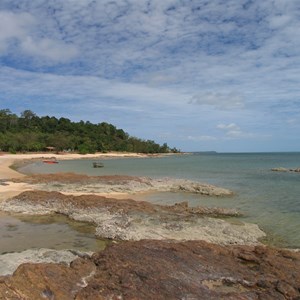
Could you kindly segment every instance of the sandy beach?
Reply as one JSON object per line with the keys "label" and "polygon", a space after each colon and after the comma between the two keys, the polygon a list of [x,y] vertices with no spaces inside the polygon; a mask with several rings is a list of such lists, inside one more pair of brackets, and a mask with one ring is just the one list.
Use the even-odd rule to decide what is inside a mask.
{"label": "sandy beach", "polygon": [[133,157],[149,157],[152,155],[135,153],[115,152],[109,152],[107,153],[84,154],[70,153],[64,153],[60,154],[52,153],[37,153],[15,154],[0,154],[0,180],[3,179],[16,178],[24,176],[24,175],[17,172],[11,169],[10,166],[19,160],[44,159],[54,158],[58,160],[84,159],[91,159],[95,158],[99,159],[104,158],[110,158]]}
{"label": "sandy beach", "polygon": [[116,158],[129,157],[138,157],[142,158],[151,156],[152,155],[134,153],[114,152],[109,152],[107,153],[83,154],[71,153],[64,153],[60,154],[52,153],[37,153],[15,154],[0,154],[0,181],[6,180],[6,182],[0,185],[0,201],[8,197],[12,197],[24,191],[32,190],[32,186],[28,184],[24,183],[15,183],[8,180],[10,179],[21,178],[26,176],[12,169],[11,166],[19,161],[28,160],[28,161],[33,160],[54,158],[58,160],[88,159]]}

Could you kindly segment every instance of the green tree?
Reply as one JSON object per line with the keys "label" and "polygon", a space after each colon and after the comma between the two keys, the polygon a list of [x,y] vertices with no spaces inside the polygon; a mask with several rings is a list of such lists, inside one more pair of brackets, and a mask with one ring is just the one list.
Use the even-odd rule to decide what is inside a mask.
{"label": "green tree", "polygon": [[49,146],[53,146],[59,151],[67,149],[73,149],[85,153],[92,153],[96,151],[121,151],[151,153],[177,151],[177,148],[170,149],[166,143],[161,146],[152,140],[144,140],[134,137],[129,136],[124,130],[117,128],[113,125],[105,122],[94,124],[88,121],[73,122],[66,118],[59,118],[46,116],[40,117],[30,110],[26,110],[21,113],[20,117],[14,114],[8,109],[2,109],[0,112],[0,149],[4,151],[40,151]]}

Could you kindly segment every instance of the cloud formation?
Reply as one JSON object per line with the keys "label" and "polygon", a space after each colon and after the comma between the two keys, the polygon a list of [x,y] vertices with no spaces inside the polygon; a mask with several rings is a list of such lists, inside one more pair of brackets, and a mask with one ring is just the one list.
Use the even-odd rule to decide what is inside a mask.
{"label": "cloud formation", "polygon": [[26,36],[27,28],[34,25],[34,18],[30,14],[26,13],[21,13],[17,14],[17,15],[11,12],[7,11],[0,11],[0,54],[4,55],[14,40],[20,41]]}
{"label": "cloud formation", "polygon": [[[273,136],[264,143],[260,140],[260,149],[295,150],[300,148],[300,142],[295,138],[300,128],[298,120],[300,113],[300,35],[297,30],[300,26],[298,0],[281,1],[277,0],[255,1],[217,0],[208,1],[144,0],[121,0],[113,2],[108,0],[59,1],[1,0],[0,5],[0,105],[17,112],[26,107],[40,114],[61,114],[62,106],[75,119],[102,118],[128,130],[131,134],[153,139],[165,136],[168,142],[184,150],[199,150],[216,146],[219,151],[252,148],[253,140],[266,136]],[[232,138],[232,145],[227,144],[222,137]],[[179,138],[177,133],[182,131]]]}
{"label": "cloud formation", "polygon": [[225,131],[226,137],[230,138],[234,138],[249,137],[250,135],[251,134],[246,134],[242,132],[241,128],[234,123],[229,123],[231,124],[221,124],[217,125],[217,128],[222,130]]}
{"label": "cloud formation", "polygon": [[239,95],[232,92],[227,94],[223,94],[214,92],[207,92],[207,93],[195,95],[192,98],[189,102],[191,104],[205,105],[209,105],[214,107],[218,109],[230,109],[241,108],[244,106],[244,102],[243,98]]}
{"label": "cloud formation", "polygon": [[47,37],[35,36],[36,27],[43,25],[32,14],[25,12],[15,13],[7,11],[0,11],[0,55],[6,56],[10,51],[14,51],[20,55],[25,55],[25,59],[29,59],[26,56],[41,58],[53,62],[65,62],[75,57],[78,53],[75,47],[60,40]]}

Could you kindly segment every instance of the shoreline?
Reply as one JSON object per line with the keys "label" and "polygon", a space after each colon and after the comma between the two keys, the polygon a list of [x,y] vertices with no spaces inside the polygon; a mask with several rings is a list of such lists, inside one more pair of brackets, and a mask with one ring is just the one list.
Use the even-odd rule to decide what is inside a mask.
{"label": "shoreline", "polygon": [[[96,159],[106,159],[129,158],[153,158],[177,155],[182,155],[188,153],[172,153],[150,154],[139,153],[119,152],[113,151],[105,153],[99,152],[92,154],[64,153],[53,153],[45,152],[12,154],[8,153],[0,152],[0,202],[5,199],[16,196],[21,193],[27,191],[34,190],[33,186],[27,183],[18,183],[11,181],[14,179],[20,179],[28,176],[18,171],[19,163],[23,166],[31,163],[37,160],[40,160],[54,158],[58,160]],[[120,192],[111,192],[107,193],[104,192],[100,193],[94,193],[95,195],[107,197],[113,197],[117,199],[125,199],[129,197],[130,193]],[[72,192],[66,192],[63,194],[83,195],[88,193]],[[12,166],[18,166],[15,168]]]}
{"label": "shoreline", "polygon": [[[153,186],[154,180],[129,176],[90,176],[62,173],[47,175],[26,176],[10,168],[11,164],[23,160],[46,158],[44,154],[24,155],[9,155],[0,157],[0,212],[19,213],[26,215],[53,215],[58,214],[79,222],[86,222],[95,226],[95,235],[114,241],[104,249],[98,249],[94,252],[81,252],[72,248],[60,250],[41,248],[25,250],[21,252],[5,253],[0,256],[0,298],[9,299],[21,299],[58,298],[69,299],[70,294],[75,299],[95,299],[101,296],[105,298],[139,298],[142,292],[146,299],[157,299],[158,294],[165,295],[160,299],[192,297],[196,299],[255,298],[264,298],[271,295],[275,299],[295,299],[299,296],[300,254],[289,249],[275,248],[259,242],[265,235],[256,224],[229,222],[221,219],[218,211],[203,207],[189,207],[187,202],[176,203],[171,206],[156,205],[145,201],[138,201],[131,199],[117,199],[114,194],[116,187],[101,197],[91,190],[88,194],[76,192],[75,184],[93,188],[95,184],[120,184],[123,189],[126,184],[132,188],[132,184]],[[200,183],[184,181],[178,183],[179,190],[189,192],[193,190],[199,193],[203,191]],[[98,154],[91,156],[65,155],[63,159],[100,158]],[[117,193],[123,197],[131,197],[130,193]],[[55,183],[60,191],[52,191]],[[218,187],[207,186],[209,192]],[[67,187],[63,195],[62,191],[65,183]],[[37,189],[43,186],[50,191]],[[126,155],[117,155],[113,157],[126,157]],[[104,157],[112,157],[110,153]],[[7,199],[12,193],[14,197]]]}
{"label": "shoreline", "polygon": [[[120,152],[98,153],[93,154],[61,153],[44,153],[7,154],[0,153],[0,203],[9,198],[15,197],[24,192],[39,190],[50,191],[56,191],[66,196],[87,196],[89,195],[100,196],[117,200],[131,199],[135,201],[143,201],[142,195],[157,192],[163,192],[164,190],[148,190],[143,187],[141,189],[133,190],[119,189],[115,187],[105,190],[103,187],[91,189],[85,187],[81,190],[76,188],[73,182],[64,182],[64,178],[60,176],[62,174],[53,174],[55,178],[55,182],[60,183],[59,189],[53,188],[53,179],[44,182],[44,188],[41,182],[36,181],[31,182],[27,180],[31,175],[23,174],[11,168],[15,164],[16,168],[38,160],[53,158],[60,160],[96,159],[131,158],[152,158],[173,155],[179,155],[177,154],[147,154]],[[178,185],[179,189],[177,190],[173,188],[173,192],[180,191],[180,192],[185,191],[194,193],[194,191],[199,192],[199,188],[192,186],[196,183],[191,182],[190,184],[194,190],[187,189],[184,183],[179,182]],[[113,178],[114,184],[118,183],[118,179]],[[230,196],[233,194],[226,194],[226,193],[220,196]],[[154,183],[150,181],[149,186],[153,187]],[[79,184],[83,180],[82,178],[76,183]],[[40,181],[44,175],[42,175],[38,177]],[[208,186],[208,189],[215,188],[212,186]],[[238,211],[236,211],[236,216],[240,215]],[[70,187],[65,189],[64,185]],[[83,185],[88,184],[82,182]],[[121,185],[125,185],[123,181]],[[172,190],[165,190],[169,192]],[[240,222],[245,224],[245,222]]]}
{"label": "shoreline", "polygon": [[177,155],[172,153],[152,154],[135,153],[119,152],[98,153],[92,154],[65,153],[58,153],[41,152],[37,153],[26,153],[18,154],[0,153],[0,180],[14,178],[19,177],[23,177],[24,175],[13,169],[11,167],[15,162],[23,160],[28,161],[33,160],[54,158],[58,160],[63,160],[90,159],[119,158],[146,158],[166,156],[173,155]]}
{"label": "shoreline", "polygon": [[[62,173],[43,175],[32,175],[22,174],[10,167],[15,164],[18,169],[18,164],[29,163],[33,161],[54,158],[58,160],[93,159],[118,158],[145,158],[166,156],[175,154],[147,154],[116,152],[111,152],[107,153],[99,153],[82,155],[74,153],[68,153],[58,154],[50,153],[0,154],[0,205],[6,207],[7,213],[11,208],[7,200],[21,196],[27,192],[58,192],[66,196],[84,197],[95,196],[113,199],[118,202],[130,198],[137,203],[141,203],[142,199],[136,200],[132,199],[131,195],[155,192],[180,192],[195,193],[204,196],[228,197],[233,195],[232,191],[208,184],[186,180],[174,179],[155,179],[143,177],[123,176],[86,176],[70,173]],[[216,208],[221,213],[219,217],[223,214],[223,218],[228,213],[236,216],[240,215],[239,211],[220,208]],[[253,237],[258,244],[258,237],[266,236],[256,224],[252,224],[257,227],[257,237]],[[30,209],[35,210],[32,206],[29,210],[25,209],[26,213],[29,214]],[[181,239],[188,239],[188,235],[183,235]],[[209,210],[209,208],[201,207],[202,211]],[[243,236],[240,236],[240,243],[243,243]],[[216,230],[212,230],[211,234],[214,235]],[[246,226],[250,226],[250,224],[242,222]],[[180,207],[183,202],[177,203]],[[239,243],[237,238],[235,243]],[[156,205],[150,204],[154,207]]]}
{"label": "shoreline", "polygon": [[[21,162],[26,162],[23,164],[28,164],[36,160],[40,160],[54,158],[58,160],[95,159],[120,158],[146,158],[166,156],[176,154],[146,154],[138,153],[116,152],[101,153],[89,154],[67,153],[58,153],[41,152],[37,153],[26,153],[18,154],[0,153],[0,201],[8,197],[12,197],[17,195],[25,191],[31,190],[33,189],[31,185],[24,183],[13,183],[10,179],[19,179],[28,176],[19,172],[11,167]],[[124,193],[120,194],[120,193],[111,194],[107,193],[101,193],[102,196],[115,196],[121,198],[127,197],[128,194]],[[1,182],[10,182],[7,184],[1,184]]]}

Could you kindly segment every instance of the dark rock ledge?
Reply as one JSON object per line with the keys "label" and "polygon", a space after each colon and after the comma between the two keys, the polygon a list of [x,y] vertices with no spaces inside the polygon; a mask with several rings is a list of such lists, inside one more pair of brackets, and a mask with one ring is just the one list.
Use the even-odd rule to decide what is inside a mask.
{"label": "dark rock ledge", "polygon": [[222,246],[199,241],[174,242],[169,241],[144,240],[140,241],[123,242],[111,245],[103,251],[95,254],[90,257],[76,259],[69,266],[64,264],[24,264],[19,267],[12,276],[0,277],[0,299],[20,299],[24,300],[41,299],[77,300],[118,299],[130,300],[135,299],[230,299],[300,299],[300,254],[285,250],[272,249],[264,246]]}

